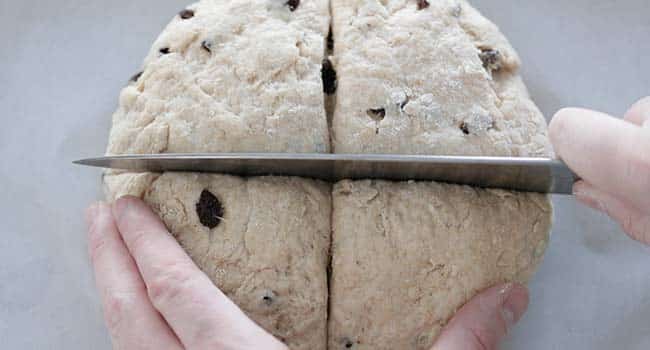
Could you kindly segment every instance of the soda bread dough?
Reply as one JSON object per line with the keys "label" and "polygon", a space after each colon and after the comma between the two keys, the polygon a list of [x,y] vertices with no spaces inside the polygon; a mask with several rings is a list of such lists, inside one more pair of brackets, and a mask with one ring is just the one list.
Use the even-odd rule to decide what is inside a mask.
{"label": "soda bread dough", "polygon": [[337,101],[333,119],[333,148],[336,153],[393,153],[416,154],[529,156],[547,156],[550,152],[545,120],[529,97],[525,87],[516,72],[519,66],[518,55],[495,26],[464,1],[448,0],[384,0],[332,0],[334,48],[334,63],[338,77]]}
{"label": "soda bread dough", "polygon": [[121,91],[118,111],[113,114],[113,124],[108,149],[108,154],[207,152],[275,152],[320,153],[329,151],[329,134],[325,115],[321,69],[329,23],[328,0],[304,0],[295,8],[285,4],[287,0],[214,0],[199,2],[188,7],[189,12],[177,15],[156,40],[144,62],[143,73],[134,76],[130,85]]}
{"label": "soda bread dough", "polygon": [[[329,152],[330,143],[324,104],[321,68],[329,25],[329,5],[327,0],[308,0],[295,5],[281,0],[200,1],[179,13],[157,39],[145,61],[143,72],[136,75],[120,95],[119,106],[114,117],[107,154],[197,152]],[[177,174],[136,174],[109,172],[103,178],[109,201],[126,194],[139,196],[152,206],[191,257],[213,282],[260,325],[294,349],[326,349],[327,267],[329,256],[331,193],[329,185],[305,179],[270,178],[245,179],[215,175]],[[202,223],[198,213],[210,214],[210,209],[217,210]],[[206,197],[209,201],[199,210],[198,203]],[[223,219],[218,219],[219,213],[217,203],[222,205]]]}
{"label": "soda bread dough", "polygon": [[[481,290],[505,281],[526,282],[540,261],[546,246],[551,225],[552,209],[547,196],[428,183],[392,183],[377,181],[344,181],[334,186],[333,203],[332,273],[330,282],[329,349],[429,349],[442,328],[459,307]],[[464,1],[332,0],[335,66],[338,78],[337,101],[333,119],[333,150],[338,153],[384,153],[509,156],[550,156],[552,152],[546,133],[545,120],[530,98],[518,74],[519,57],[496,27]]]}
{"label": "soda bread dough", "polygon": [[330,239],[331,185],[316,181],[298,178],[266,177],[245,179],[231,176],[211,174],[166,173],[162,175],[148,174],[134,177],[131,173],[112,176],[107,184],[110,191],[121,194],[140,195],[163,220],[170,231],[194,261],[227,296],[233,300],[251,318],[293,349],[325,349],[327,340],[326,330],[328,298],[327,273]]}
{"label": "soda bread dough", "polygon": [[335,185],[333,192],[333,234],[330,288],[329,349],[408,349],[429,350],[441,329],[460,306],[479,292],[491,286],[508,281],[527,282],[541,260],[547,244],[552,212],[547,196],[433,183],[409,182],[366,181],[343,181]]}
{"label": "soda bread dough", "polygon": [[[144,63],[143,73],[136,75],[120,95],[119,107],[114,116],[107,154],[194,152],[330,152],[330,142],[324,100],[330,105],[332,148],[335,152],[539,156],[551,156],[544,120],[517,74],[520,59],[496,27],[463,1],[387,0],[205,0],[178,14],[156,41]],[[332,202],[329,186],[313,180],[269,177],[246,179],[227,176],[169,173],[163,175],[110,172],[103,177],[108,200],[127,194],[139,196],[151,205],[200,268],[256,322],[295,349],[333,349],[428,349],[444,324],[460,306],[479,291],[502,281],[526,281],[542,257],[550,230],[552,210],[546,196],[428,183],[394,183],[379,181],[344,181],[334,186]],[[334,54],[321,73],[331,6]],[[329,322],[327,326],[327,267],[332,269],[329,285]],[[333,262],[328,263],[331,232]]]}

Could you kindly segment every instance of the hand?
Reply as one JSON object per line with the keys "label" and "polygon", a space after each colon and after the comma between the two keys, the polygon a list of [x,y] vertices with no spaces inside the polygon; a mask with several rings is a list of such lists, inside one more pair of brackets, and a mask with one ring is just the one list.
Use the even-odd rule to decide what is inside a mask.
{"label": "hand", "polygon": [[624,121],[601,113],[582,109],[563,109],[556,114],[550,125],[550,137],[558,156],[583,179],[574,185],[574,192],[577,199],[588,206],[606,213],[619,223],[627,234],[634,239],[646,244],[650,244],[650,96],[635,104],[625,115]]}
{"label": "hand", "polygon": [[102,203],[95,204],[87,210],[87,220],[89,224],[89,250],[96,277],[96,282],[103,304],[105,318],[115,349],[287,349],[284,345],[253,322],[233,303],[201,272],[169,233],[158,217],[139,199],[128,197],[118,200],[112,207]]}
{"label": "hand", "polygon": [[495,350],[508,331],[522,317],[528,306],[528,292],[525,287],[517,284],[506,284],[489,289],[476,296],[461,308],[442,332],[431,350]]}

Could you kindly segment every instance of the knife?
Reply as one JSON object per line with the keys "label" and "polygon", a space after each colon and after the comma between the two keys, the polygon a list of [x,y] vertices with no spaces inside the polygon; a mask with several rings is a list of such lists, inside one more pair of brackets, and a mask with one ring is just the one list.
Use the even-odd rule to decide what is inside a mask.
{"label": "knife", "polygon": [[405,155],[355,154],[300,154],[278,153],[222,153],[200,154],[164,154],[108,156],[78,160],[74,164],[139,172],[154,172],[177,171],[221,173],[242,176],[263,176],[267,175],[308,177],[333,182],[345,179],[381,179],[397,181],[435,181],[489,188],[498,188],[517,191],[562,194],[571,194],[573,185],[579,178],[560,160],[537,158]]}

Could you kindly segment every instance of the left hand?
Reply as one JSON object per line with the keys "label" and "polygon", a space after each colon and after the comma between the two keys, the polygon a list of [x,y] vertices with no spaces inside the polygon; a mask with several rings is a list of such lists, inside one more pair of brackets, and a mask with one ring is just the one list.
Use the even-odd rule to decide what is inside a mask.
{"label": "left hand", "polygon": [[114,349],[286,349],[285,345],[250,320],[233,302],[229,300],[193,262],[167,230],[158,217],[139,199],[132,197],[120,198],[112,207],[101,202],[92,206],[86,212],[89,228],[89,250],[96,277],[96,282],[103,304],[105,320],[110,333]]}

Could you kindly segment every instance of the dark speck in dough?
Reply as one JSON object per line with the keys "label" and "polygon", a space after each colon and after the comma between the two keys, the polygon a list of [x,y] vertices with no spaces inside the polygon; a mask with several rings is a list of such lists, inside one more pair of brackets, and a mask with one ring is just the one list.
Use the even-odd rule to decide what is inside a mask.
{"label": "dark speck in dough", "polygon": [[202,40],[201,46],[203,49],[211,53],[212,51],[212,43],[210,41],[206,40],[205,40],[203,42]]}
{"label": "dark speck in dough", "polygon": [[130,82],[137,82],[142,75],[143,73],[143,71],[141,71],[137,73],[130,78]]}
{"label": "dark speck in dough", "polygon": [[462,132],[466,135],[468,135],[470,134],[468,126],[466,122],[462,122],[459,127]]}
{"label": "dark speck in dough", "polygon": [[185,9],[179,13],[180,18],[185,20],[194,17],[195,13],[193,10]]}
{"label": "dark speck in dough", "polygon": [[367,112],[368,116],[372,119],[378,122],[384,119],[386,114],[386,112],[384,108],[381,108],[377,109],[368,109]]}
{"label": "dark speck in dough", "polygon": [[215,228],[219,225],[224,215],[224,209],[222,204],[216,196],[207,190],[203,190],[200,196],[199,200],[196,204],[196,211],[199,218],[201,224],[211,229]]}
{"label": "dark speck in dough", "polygon": [[265,291],[262,297],[262,301],[264,304],[265,305],[270,306],[274,303],[277,296],[276,293],[270,290],[266,290],[268,291]]}
{"label": "dark speck in dough", "polygon": [[343,346],[345,349],[349,349],[353,348],[354,344],[355,343],[351,340],[347,338],[344,338],[342,342]]}
{"label": "dark speck in dough", "polygon": [[406,96],[406,99],[400,103],[400,108],[403,110],[409,102],[410,100],[409,96]]}
{"label": "dark speck in dough", "polygon": [[327,39],[327,50],[331,52],[334,48],[334,44],[332,28],[330,28]]}
{"label": "dark speck in dough", "polygon": [[337,74],[333,67],[333,66],[330,60],[326,58],[323,62],[321,72],[324,92],[329,95],[335,94],[337,87]]}
{"label": "dark speck in dough", "polygon": [[426,0],[417,0],[417,6],[418,10],[422,10],[429,7],[430,5],[428,1]]}
{"label": "dark speck in dough", "polygon": [[489,71],[498,71],[502,66],[502,56],[499,50],[493,49],[481,49],[479,56],[482,62],[485,69]]}
{"label": "dark speck in dough", "polygon": [[286,3],[286,4],[291,12],[292,10],[292,12],[296,10],[300,4],[300,0],[288,0]]}

